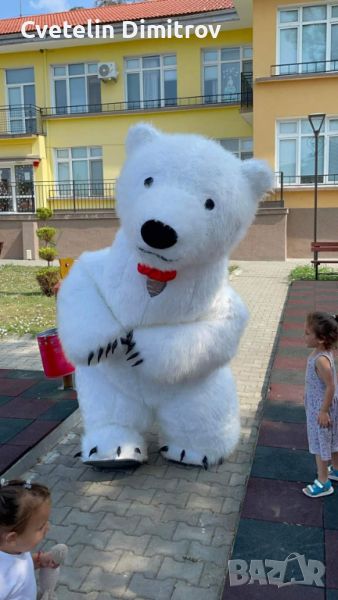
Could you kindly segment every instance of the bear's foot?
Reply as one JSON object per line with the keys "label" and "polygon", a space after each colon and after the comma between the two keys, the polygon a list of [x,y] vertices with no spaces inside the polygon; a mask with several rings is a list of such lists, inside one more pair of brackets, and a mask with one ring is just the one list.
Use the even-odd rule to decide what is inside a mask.
{"label": "bear's foot", "polygon": [[147,461],[147,449],[143,438],[137,431],[127,428],[115,425],[107,425],[107,426],[88,432],[83,436],[81,457],[84,464],[99,468],[121,469],[137,467]]}
{"label": "bear's foot", "polygon": [[205,453],[181,447],[172,444],[168,444],[161,447],[160,450],[162,456],[169,461],[185,465],[202,467],[206,470],[213,464],[223,464],[223,458],[216,458],[214,452],[209,453]]}

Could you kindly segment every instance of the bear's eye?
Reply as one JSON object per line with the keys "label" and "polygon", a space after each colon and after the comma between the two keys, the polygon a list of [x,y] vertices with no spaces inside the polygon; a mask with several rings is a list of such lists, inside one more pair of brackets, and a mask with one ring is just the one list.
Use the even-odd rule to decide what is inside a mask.
{"label": "bear's eye", "polygon": [[152,177],[147,177],[144,181],[144,185],[145,187],[149,187],[153,184],[153,180],[154,181]]}
{"label": "bear's eye", "polygon": [[214,201],[210,198],[206,200],[205,204],[205,208],[208,210],[213,210],[215,206],[215,205]]}

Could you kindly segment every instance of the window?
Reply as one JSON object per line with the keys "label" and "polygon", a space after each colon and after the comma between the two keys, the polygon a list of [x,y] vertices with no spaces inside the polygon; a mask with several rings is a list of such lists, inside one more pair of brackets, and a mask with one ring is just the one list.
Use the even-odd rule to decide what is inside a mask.
{"label": "window", "polygon": [[8,122],[9,133],[15,134],[36,133],[36,118],[35,95],[34,68],[21,68],[17,69],[6,69],[6,81],[9,112],[9,124]]}
{"label": "window", "polygon": [[131,58],[125,59],[126,95],[129,109],[148,108],[156,108],[168,106],[175,106],[177,103],[177,80],[176,55],[156,55],[150,56]]}
{"label": "window", "polygon": [[55,150],[56,164],[56,171],[59,193],[62,196],[69,196],[71,193],[77,196],[98,196],[103,194],[103,171],[102,148],[94,146],[92,147],[80,147],[57,149]]}
{"label": "window", "polygon": [[242,160],[248,159],[253,157],[253,142],[252,138],[223,138],[218,140],[223,148],[231,152],[236,156]]}
{"label": "window", "polygon": [[281,9],[278,14],[279,24],[279,68],[277,74],[309,73],[331,71],[338,70],[338,5],[321,5],[307,6],[297,8]]}
{"label": "window", "polygon": [[53,85],[55,114],[79,113],[88,112],[99,112],[102,110],[101,103],[101,90],[100,81],[97,76],[97,71],[98,67],[97,63],[74,63],[76,64],[61,65],[53,67]]}
{"label": "window", "polygon": [[226,47],[218,49],[209,49],[203,51],[203,92],[206,103],[225,102],[233,103],[240,102],[241,84],[241,72],[252,73],[252,47]]}
{"label": "window", "polygon": [[[277,123],[278,139],[278,170],[284,172],[284,184],[302,184],[313,183],[314,179],[314,148],[315,144],[313,131],[307,118],[304,119],[281,121]],[[321,183],[338,184],[338,117],[333,118],[327,118],[323,124],[318,140],[318,181]]]}

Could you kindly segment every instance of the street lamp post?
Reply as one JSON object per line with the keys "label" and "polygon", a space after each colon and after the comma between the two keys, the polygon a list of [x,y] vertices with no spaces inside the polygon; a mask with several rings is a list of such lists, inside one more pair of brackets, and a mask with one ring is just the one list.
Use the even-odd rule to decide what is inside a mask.
{"label": "street lamp post", "polygon": [[[314,113],[307,116],[314,134],[315,140],[314,168],[314,225],[313,242],[316,243],[317,241],[317,218],[318,196],[318,144],[319,134],[324,121],[326,115],[322,113]],[[317,261],[318,257],[318,253],[316,249],[314,249],[314,257],[315,275],[316,281],[318,278],[318,266]]]}

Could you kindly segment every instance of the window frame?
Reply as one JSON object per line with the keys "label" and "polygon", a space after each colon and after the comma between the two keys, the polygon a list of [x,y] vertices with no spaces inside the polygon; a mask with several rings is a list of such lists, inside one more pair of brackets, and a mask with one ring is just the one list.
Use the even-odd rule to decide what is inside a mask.
{"label": "window frame", "polygon": [[[101,112],[102,103],[101,86],[100,87],[100,102],[96,104],[97,110],[93,111],[90,111],[91,104],[89,104],[88,91],[88,77],[96,74],[88,72],[89,65],[97,65],[97,74],[99,61],[90,61],[86,62],[82,61],[81,62],[61,63],[56,63],[51,66],[51,95],[53,108],[53,112],[55,115],[74,114],[80,114],[92,112]],[[81,77],[85,79],[85,92],[86,98],[83,104],[72,105],[70,102],[70,79]],[[55,81],[66,80],[66,90],[67,104],[63,106],[58,107],[56,103],[56,96]],[[69,75],[69,65],[84,65],[84,73],[77,75]],[[54,68],[66,68],[66,75],[55,75]],[[85,110],[71,110],[72,106],[85,108]],[[58,109],[65,109],[61,112],[58,112]]]}
{"label": "window frame", "polygon": [[[232,137],[230,138],[218,138],[217,140],[225,150],[232,152],[235,156],[241,160],[246,160],[252,158],[253,158],[253,139],[252,137],[245,137],[241,138],[237,137]],[[236,152],[232,151],[225,147],[222,143],[224,141],[230,141],[228,140],[236,141],[238,145],[238,149]],[[243,146],[245,142],[251,142],[252,150],[250,151],[247,150],[243,148]],[[243,154],[251,154],[251,156],[249,157],[242,157]]]}
{"label": "window frame", "polygon": [[[6,103],[8,107],[9,133],[15,135],[30,133],[36,134],[37,129],[36,113],[34,109],[34,114],[26,114],[25,106],[31,106],[36,107],[36,95],[35,72],[34,65],[21,67],[4,68],[5,90]],[[14,71],[23,70],[28,69],[32,70],[33,76],[32,80],[30,82],[18,83],[7,83],[7,71]],[[26,105],[24,101],[24,86],[34,86],[34,97],[35,101],[33,105]],[[8,90],[20,87],[20,96],[21,100],[20,104],[13,104],[11,109],[9,98],[10,94]],[[20,131],[12,130],[11,123],[14,121],[21,121],[23,125]],[[11,110],[15,110],[14,118],[11,118]],[[29,122],[33,125],[28,126]],[[15,107],[21,107],[19,108],[13,108]]]}
{"label": "window frame", "polygon": [[[133,109],[133,106],[129,107],[129,104],[133,105],[137,104],[136,108],[142,109],[163,108],[177,105],[177,86],[178,82],[177,73],[177,56],[176,52],[166,52],[159,54],[153,54],[132,55],[124,57],[124,89],[127,108]],[[144,94],[143,71],[152,71],[156,70],[160,72],[160,98],[152,100],[144,100]],[[176,98],[165,98],[164,83],[164,71],[176,71]],[[128,89],[128,74],[136,74],[137,73],[139,77],[140,101],[129,100]],[[152,57],[160,59],[160,65],[155,67],[143,67],[143,59]],[[139,60],[140,63],[138,68],[131,69],[127,67],[127,60]],[[171,56],[174,56],[176,61],[174,65],[164,65],[164,59]],[[166,100],[171,100],[171,103],[166,103]]]}
{"label": "window frame", "polygon": [[[103,193],[98,184],[102,184],[102,190],[104,185],[103,158],[103,147],[98,145],[94,145],[92,146],[82,146],[62,147],[54,148],[54,173],[56,174],[55,181],[58,187],[57,193],[59,197],[65,197],[75,193],[76,196],[94,197]],[[87,179],[83,181],[77,181],[74,179],[73,168],[73,161],[82,161],[86,160],[87,174]],[[102,164],[102,180],[100,181],[92,180],[90,176],[90,162],[100,159]],[[59,177],[59,164],[68,164],[70,179],[62,181]],[[72,150],[82,148],[86,149],[86,157],[74,158],[72,156]],[[91,156],[90,153],[93,148],[101,150],[101,156]],[[58,158],[58,151],[67,151],[69,157],[65,158]],[[64,185],[64,189],[60,188]],[[75,189],[77,185],[79,189]],[[87,188],[88,192],[85,191]]]}
{"label": "window frame", "polygon": [[[202,54],[201,59],[201,73],[202,95],[204,99],[211,95],[206,95],[205,88],[205,83],[204,70],[205,66],[217,66],[217,87],[216,102],[223,102],[226,95],[223,94],[221,90],[221,80],[222,76],[221,72],[222,64],[224,63],[239,62],[234,60],[233,61],[221,60],[221,54],[222,50],[229,49],[240,49],[240,55],[239,59],[240,65],[240,79],[243,72],[243,63],[249,61],[253,62],[253,48],[251,44],[244,44],[240,45],[236,45],[222,46],[202,48],[201,51]],[[205,51],[217,51],[217,60],[205,62]],[[236,96],[236,102],[240,103],[241,85],[239,91],[229,95]],[[251,57],[244,56],[245,50],[249,50],[251,50]]]}
{"label": "window frame", "polygon": [[[332,8],[338,7],[338,3],[332,2],[327,4],[297,5],[291,5],[278,8],[277,13],[277,21],[276,26],[277,34],[276,39],[277,75],[292,75],[297,74],[331,72],[338,70],[338,58],[331,58],[332,42],[332,25],[338,25],[338,14],[336,17],[332,16]],[[325,58],[321,61],[303,61],[303,29],[304,25],[313,25],[321,23],[326,24],[326,49]],[[287,29],[294,29],[297,28],[297,45],[296,50],[297,58],[296,63],[289,63],[281,62],[281,31]],[[307,8],[311,8],[318,7],[326,7],[326,15],[325,19],[321,19],[308,21],[304,21],[303,16],[303,10]],[[291,22],[281,23],[281,12],[298,11],[298,17],[297,22]],[[304,63],[309,65],[319,63],[325,63],[324,69],[313,70],[303,67]],[[287,72],[283,72],[282,65],[295,65],[295,70]],[[333,64],[335,68],[331,69],[329,65]]]}
{"label": "window frame", "polygon": [[[295,175],[283,175],[284,186],[293,187],[306,186],[313,185],[314,175],[302,175],[301,170],[302,163],[301,144],[302,139],[307,138],[315,139],[312,131],[304,132],[301,131],[301,123],[304,122],[310,124],[307,117],[299,117],[278,119],[276,122],[276,171],[281,172],[280,159],[280,141],[284,139],[296,140],[296,154]],[[336,173],[329,173],[329,161],[330,157],[329,152],[330,140],[335,137],[338,137],[338,126],[336,131],[330,131],[330,121],[338,121],[338,115],[329,115],[324,122],[319,137],[323,139],[323,173],[320,173],[320,165],[318,171],[318,185],[330,185],[334,186],[338,185],[338,168]],[[285,123],[296,123],[297,129],[295,133],[280,133],[280,124]],[[294,181],[287,181],[293,176]]]}

